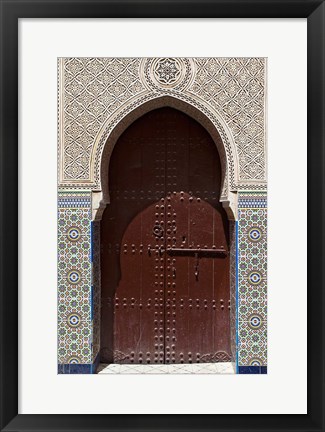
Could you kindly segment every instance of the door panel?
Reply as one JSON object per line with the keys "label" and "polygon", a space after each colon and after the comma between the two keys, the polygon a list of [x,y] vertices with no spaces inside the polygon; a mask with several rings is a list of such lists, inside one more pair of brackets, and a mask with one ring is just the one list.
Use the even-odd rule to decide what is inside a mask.
{"label": "door panel", "polygon": [[221,174],[219,157],[214,143],[205,129],[185,114],[170,108],[163,108],[151,112],[133,123],[118,140],[111,158],[109,184],[111,202],[104,213],[101,225],[102,305],[101,358],[103,362],[136,363],[181,363],[229,360],[229,280],[228,221],[219,199]]}

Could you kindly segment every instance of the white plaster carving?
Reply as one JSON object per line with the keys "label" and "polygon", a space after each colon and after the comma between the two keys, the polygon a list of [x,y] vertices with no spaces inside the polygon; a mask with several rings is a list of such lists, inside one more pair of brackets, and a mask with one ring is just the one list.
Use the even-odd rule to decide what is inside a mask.
{"label": "white plaster carving", "polygon": [[[145,59],[133,58],[68,58],[59,60],[59,98],[63,107],[59,114],[59,187],[87,188],[101,191],[100,166],[105,146],[104,140],[113,138],[116,126],[143,105],[156,99],[183,101],[182,110],[186,112],[185,105],[199,111],[206,120],[198,120],[206,127],[205,123],[211,123],[221,138],[224,151],[220,151],[220,143],[216,142],[223,164],[224,176],[222,200],[232,201],[229,197],[229,192],[244,189],[262,189],[266,187],[265,113],[265,58],[171,58],[161,59],[149,58]],[[212,136],[212,126],[208,130]]]}

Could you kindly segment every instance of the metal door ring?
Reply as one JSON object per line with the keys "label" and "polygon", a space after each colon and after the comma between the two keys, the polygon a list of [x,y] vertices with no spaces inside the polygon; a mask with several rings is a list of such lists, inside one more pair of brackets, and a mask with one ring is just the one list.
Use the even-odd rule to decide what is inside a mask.
{"label": "metal door ring", "polygon": [[153,229],[153,234],[157,237],[162,237],[164,233],[164,230],[162,226],[160,225],[155,225]]}

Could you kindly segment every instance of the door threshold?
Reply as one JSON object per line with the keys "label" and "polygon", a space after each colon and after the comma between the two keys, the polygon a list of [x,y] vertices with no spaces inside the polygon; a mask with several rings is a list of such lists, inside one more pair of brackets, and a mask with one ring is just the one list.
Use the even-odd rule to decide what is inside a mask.
{"label": "door threshold", "polygon": [[97,374],[235,374],[234,363],[228,362],[221,362],[217,363],[207,363],[185,364],[107,364],[101,363],[97,370]]}

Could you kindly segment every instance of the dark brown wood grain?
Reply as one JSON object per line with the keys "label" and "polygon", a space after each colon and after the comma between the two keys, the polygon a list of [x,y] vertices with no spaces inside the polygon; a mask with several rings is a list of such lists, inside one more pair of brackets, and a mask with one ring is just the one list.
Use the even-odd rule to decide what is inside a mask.
{"label": "dark brown wood grain", "polygon": [[150,112],[133,123],[121,136],[112,155],[108,177],[110,193],[110,203],[104,213],[101,225],[102,310],[101,341],[101,360],[105,362],[128,363],[184,363],[226,361],[230,359],[229,288],[229,256],[225,253],[213,253],[213,251],[228,251],[228,220],[220,202],[221,166],[215,143],[203,127],[187,115],[172,108],[166,107]]}

